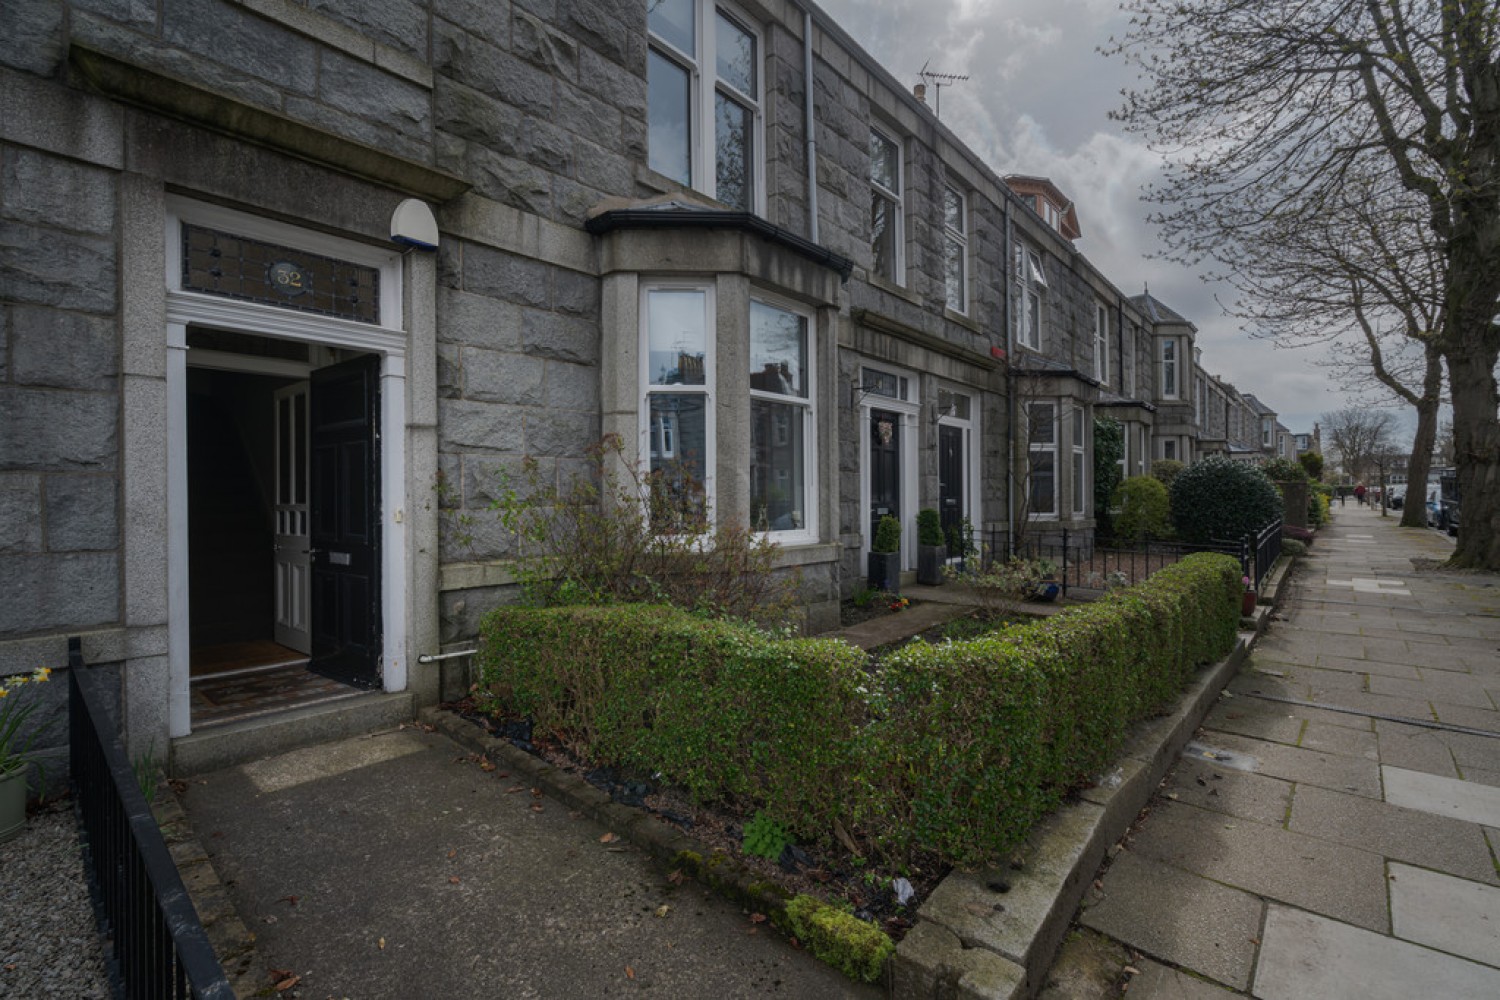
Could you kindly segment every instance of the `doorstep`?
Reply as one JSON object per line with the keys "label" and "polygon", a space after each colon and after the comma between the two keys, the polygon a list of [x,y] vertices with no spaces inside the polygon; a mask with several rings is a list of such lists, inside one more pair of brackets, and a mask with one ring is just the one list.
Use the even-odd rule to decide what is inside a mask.
{"label": "doorstep", "polygon": [[415,717],[414,695],[409,691],[396,693],[368,692],[333,701],[308,705],[203,728],[187,736],[171,740],[170,771],[173,777],[201,774],[307,746],[392,727]]}
{"label": "doorstep", "polygon": [[[1122,837],[1226,685],[1243,664],[1256,632],[1241,632],[1229,656],[1201,670],[1170,714],[1139,723],[1116,765],[1074,802],[1063,806],[1037,824],[1010,868],[950,873],[919,908],[917,922],[900,943],[890,972],[894,996],[937,996],[991,1000],[1026,1000],[1039,992],[1075,912],[1109,846]],[[1256,613],[1256,631],[1263,627],[1265,607]]]}

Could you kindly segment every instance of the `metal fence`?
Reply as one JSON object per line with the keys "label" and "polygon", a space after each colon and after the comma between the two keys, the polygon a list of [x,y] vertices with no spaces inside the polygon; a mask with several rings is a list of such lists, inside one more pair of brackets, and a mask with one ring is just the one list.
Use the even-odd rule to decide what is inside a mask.
{"label": "metal fence", "polygon": [[233,1000],[234,996],[175,866],[97,689],[98,679],[85,668],[78,638],[69,639],[69,736],[74,800],[84,843],[85,863],[99,908],[102,933],[111,941],[124,993],[127,998]]}
{"label": "metal fence", "polygon": [[992,533],[986,556],[1001,553],[1033,561],[1044,560],[1049,563],[1065,597],[1071,589],[1104,590],[1113,586],[1132,585],[1149,578],[1152,574],[1194,552],[1218,552],[1233,556],[1240,561],[1243,575],[1250,577],[1253,589],[1258,590],[1280,554],[1283,522],[1278,519],[1259,531],[1237,540],[1214,540],[1205,544],[1148,541],[1129,548],[1094,545],[1092,533],[1074,533],[1064,528],[1045,539],[1028,540],[1013,546],[1001,531]]}

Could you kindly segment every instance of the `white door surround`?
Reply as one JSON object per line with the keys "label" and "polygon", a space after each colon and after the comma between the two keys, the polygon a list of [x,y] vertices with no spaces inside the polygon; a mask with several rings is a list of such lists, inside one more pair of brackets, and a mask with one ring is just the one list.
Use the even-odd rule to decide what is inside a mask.
{"label": "white door surround", "polygon": [[[169,734],[174,738],[190,734],[186,383],[188,326],[200,326],[378,354],[381,358],[380,377],[383,669],[385,691],[407,689],[408,570],[407,509],[407,333],[403,327],[403,264],[401,252],[331,236],[219,207],[170,196],[165,201],[166,360],[167,572]],[[182,289],[182,227],[183,221],[380,269],[380,326]]]}
{"label": "white door surround", "polygon": [[[860,511],[862,525],[867,519],[871,504],[870,463],[870,435],[871,409],[878,409],[898,414],[901,419],[900,437],[901,565],[904,570],[915,566],[915,520],[917,504],[917,443],[920,436],[920,402],[919,380],[915,373],[882,364],[862,363],[856,388],[859,398]],[[871,387],[883,379],[894,387],[897,395],[888,395]],[[861,558],[868,556],[873,540],[866,529]]]}

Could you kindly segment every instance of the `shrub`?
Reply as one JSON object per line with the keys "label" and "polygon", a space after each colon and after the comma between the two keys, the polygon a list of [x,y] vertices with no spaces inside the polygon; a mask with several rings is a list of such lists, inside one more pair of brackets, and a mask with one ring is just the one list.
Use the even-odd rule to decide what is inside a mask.
{"label": "shrub", "polygon": [[1160,459],[1152,462],[1150,474],[1170,490],[1176,478],[1184,469],[1184,463],[1174,459]]}
{"label": "shrub", "polygon": [[1135,476],[1127,479],[1116,489],[1113,504],[1120,509],[1115,522],[1115,536],[1122,541],[1136,542],[1167,537],[1171,532],[1170,505],[1167,488],[1154,476]]}
{"label": "shrub", "polygon": [[502,608],[483,619],[478,664],[481,708],[508,710],[532,718],[537,730],[557,734],[582,755],[599,762],[645,773],[658,773],[700,801],[724,800],[761,806],[769,818],[805,840],[826,841],[835,820],[847,816],[847,778],[855,769],[855,734],[864,710],[858,687],[865,681],[865,654],[839,640],[782,639],[749,625],[708,619],[670,608],[640,604],[610,607]]}
{"label": "shrub", "polygon": [[1314,534],[1311,530],[1288,525],[1284,525],[1282,531],[1283,540],[1296,540],[1308,545],[1313,541]]}
{"label": "shrub", "polygon": [[1333,494],[1333,488],[1327,485],[1317,481],[1310,483],[1308,502],[1308,520],[1310,525],[1317,527],[1328,523],[1330,516],[1330,507]]}
{"label": "shrub", "polygon": [[746,527],[722,524],[710,529],[702,519],[707,510],[691,501],[703,491],[684,469],[644,471],[622,461],[620,439],[611,435],[590,449],[587,467],[560,487],[534,459],[527,458],[518,477],[502,475],[497,498],[491,503],[504,528],[516,537],[518,553],[512,565],[526,597],[535,604],[653,602],[768,621],[781,620],[793,606],[798,577],[773,571],[777,545]]}
{"label": "shrub", "polygon": [[1289,558],[1297,558],[1305,555],[1308,549],[1305,543],[1294,538],[1283,538],[1281,545],[1281,553]]}
{"label": "shrub", "polygon": [[1044,575],[1040,563],[1013,556],[1009,561],[992,563],[987,569],[977,564],[958,570],[948,567],[945,573],[958,582],[972,588],[980,605],[991,618],[1016,612],[1018,605],[1034,595]]}
{"label": "shrub", "polygon": [[946,544],[939,513],[936,509],[927,508],[919,511],[917,517],[917,524],[918,542],[922,545],[940,546]]}
{"label": "shrub", "polygon": [[903,861],[928,852],[959,867],[989,863],[1018,845],[1038,818],[1115,756],[1129,724],[1171,703],[1198,664],[1224,656],[1234,644],[1242,589],[1236,559],[1202,552],[1160,571],[1147,581],[1035,623],[1010,626],[971,640],[910,645],[886,657],[875,675],[866,674],[864,654],[839,640],[779,639],[755,628],[652,606],[502,608],[485,616],[479,657],[481,705],[531,715],[539,731],[559,734],[592,760],[662,777],[700,800],[723,800],[764,814],[756,823],[825,844],[838,822],[867,838],[868,853]]}
{"label": "shrub", "polygon": [[1248,534],[1253,534],[1282,516],[1282,500],[1276,488],[1260,469],[1219,456],[1210,456],[1187,467],[1174,479],[1170,494],[1173,521],[1179,535],[1188,542],[1205,543],[1214,540],[1237,540]]}
{"label": "shrub", "polygon": [[1202,552],[1162,570],[1142,585],[1111,592],[1093,604],[1069,609],[1037,623],[1013,626],[976,639],[935,645],[912,644],[885,658],[872,686],[873,721],[863,730],[862,814],[881,854],[902,858],[926,849],[959,866],[980,866],[1017,846],[1038,818],[1115,756],[1128,724],[1170,703],[1199,664],[1224,656],[1233,646],[1239,619],[1241,575],[1236,559]]}
{"label": "shrub", "polygon": [[1297,460],[1311,480],[1317,481],[1321,479],[1325,461],[1320,453],[1309,451],[1299,455]]}
{"label": "shrub", "polygon": [[894,553],[898,551],[900,546],[901,525],[897,518],[888,515],[882,517],[877,524],[873,541],[871,547],[871,551],[877,553]]}
{"label": "shrub", "polygon": [[1307,473],[1300,463],[1283,458],[1277,457],[1267,461],[1262,468],[1266,476],[1274,482],[1291,481],[1304,481],[1308,479]]}

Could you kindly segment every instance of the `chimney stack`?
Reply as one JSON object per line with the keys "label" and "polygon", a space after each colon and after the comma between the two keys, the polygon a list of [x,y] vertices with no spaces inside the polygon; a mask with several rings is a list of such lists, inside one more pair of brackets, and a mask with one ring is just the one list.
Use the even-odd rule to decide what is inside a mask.
{"label": "chimney stack", "polygon": [[917,100],[925,105],[925,95],[926,87],[925,83],[918,83],[913,86],[913,94]]}

